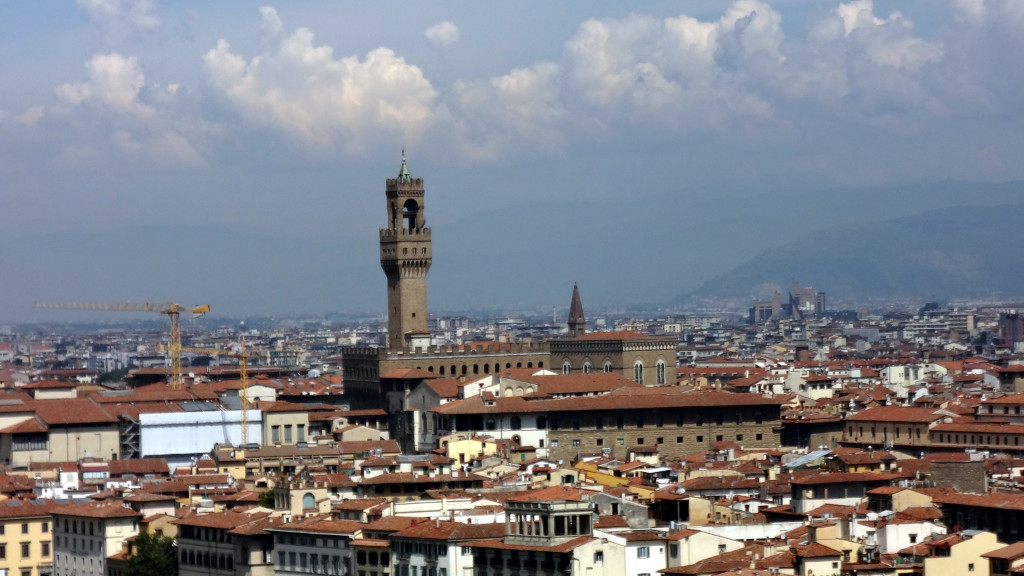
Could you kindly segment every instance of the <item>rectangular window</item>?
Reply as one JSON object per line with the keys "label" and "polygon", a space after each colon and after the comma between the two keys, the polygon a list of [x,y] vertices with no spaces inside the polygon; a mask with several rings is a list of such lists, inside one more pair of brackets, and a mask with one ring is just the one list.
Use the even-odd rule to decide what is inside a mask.
{"label": "rectangular window", "polygon": [[572,442],[572,443],[574,447],[578,447],[581,446],[581,440],[579,439],[574,439]]}
{"label": "rectangular window", "polygon": [[755,435],[755,439],[759,441],[762,440],[763,440],[763,434],[758,433],[758,434]]}
{"label": "rectangular window", "polygon": [[642,546],[637,548],[637,558],[650,558],[650,548],[647,546]]}
{"label": "rectangular window", "polygon": [[604,558],[603,555],[603,551],[596,551],[595,553],[594,551],[593,562],[595,563],[599,562],[603,562]]}
{"label": "rectangular window", "polygon": [[284,428],[284,443],[288,444],[292,443],[293,433],[293,429],[292,425],[286,425]]}
{"label": "rectangular window", "polygon": [[297,442],[305,442],[305,424],[297,424]]}
{"label": "rectangular window", "polygon": [[676,440],[677,444],[679,444],[683,443],[683,436],[678,436]]}
{"label": "rectangular window", "polygon": [[22,523],[21,526],[21,533],[24,534],[28,534],[29,532],[29,524],[27,523]]}
{"label": "rectangular window", "polygon": [[49,557],[50,555],[50,542],[42,542],[41,545],[41,555],[44,557]]}
{"label": "rectangular window", "polygon": [[665,442],[664,441],[663,437],[660,437],[656,438],[656,443],[657,445],[661,445]]}
{"label": "rectangular window", "polygon": [[276,444],[280,443],[280,426],[276,425],[271,426],[271,443]]}
{"label": "rectangular window", "polygon": [[24,559],[29,558],[30,554],[30,543],[24,541],[21,545],[21,557]]}
{"label": "rectangular window", "polygon": [[553,448],[557,448],[559,444],[558,441],[559,440],[551,440],[551,447]]}
{"label": "rectangular window", "polygon": [[737,434],[736,437],[736,441],[738,442],[743,441],[744,437],[743,434]]}
{"label": "rectangular window", "polygon": [[697,437],[696,435],[696,442],[699,443],[703,442],[703,437],[702,435],[698,435]]}
{"label": "rectangular window", "polygon": [[43,522],[41,525],[41,529],[42,533],[48,533],[49,531],[49,522]]}
{"label": "rectangular window", "polygon": [[596,445],[599,446],[603,446],[603,438],[597,438],[596,441]]}

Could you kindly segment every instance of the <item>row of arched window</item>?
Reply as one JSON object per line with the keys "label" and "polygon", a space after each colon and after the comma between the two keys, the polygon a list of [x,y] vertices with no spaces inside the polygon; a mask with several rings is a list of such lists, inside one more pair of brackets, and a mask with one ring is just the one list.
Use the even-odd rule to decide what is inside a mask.
{"label": "row of arched window", "polygon": [[[491,374],[491,364],[485,364],[481,365],[477,364],[470,365],[464,364],[461,367],[461,376],[469,375],[470,371],[474,375],[484,374]],[[460,369],[454,364],[447,369],[447,374],[453,376],[458,376]],[[443,364],[437,367],[439,375],[446,376],[446,368]],[[494,373],[498,373],[502,368],[500,363],[495,363],[493,366]],[[427,371],[432,373],[435,371],[435,367],[431,365],[426,368]],[[533,368],[535,364],[531,361],[526,363],[526,368]],[[505,363],[505,369],[509,369],[513,368],[512,363]],[[514,368],[523,368],[522,362],[517,362]],[[544,365],[543,361],[537,363],[537,367],[542,369]],[[423,369],[418,366],[417,369]]]}
{"label": "row of arched window", "polygon": [[[666,384],[666,363],[659,359],[656,365],[656,384]],[[644,375],[644,365],[642,360],[637,360],[634,365],[634,380],[641,384],[645,384]],[[572,364],[568,359],[563,362],[562,369],[562,374],[570,374],[574,371]],[[592,372],[592,365],[589,360],[584,362],[582,369],[583,373],[588,374]],[[604,364],[604,372],[613,372],[613,366],[610,360],[606,360]]]}

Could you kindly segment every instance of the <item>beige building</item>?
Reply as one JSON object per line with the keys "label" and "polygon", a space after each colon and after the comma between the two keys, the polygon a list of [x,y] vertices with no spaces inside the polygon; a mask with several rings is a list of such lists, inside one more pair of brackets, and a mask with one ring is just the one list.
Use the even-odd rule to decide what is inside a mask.
{"label": "beige building", "polygon": [[107,558],[122,551],[125,540],[138,534],[141,514],[118,503],[84,503],[60,506],[52,511],[53,525],[54,558],[53,575],[58,576],[107,576]]}
{"label": "beige building", "polygon": [[231,512],[221,512],[181,518],[177,521],[178,529],[179,576],[272,576],[274,572],[274,557],[273,536],[267,530],[281,525],[281,519],[264,512],[245,513]]}
{"label": "beige building", "polygon": [[27,468],[31,462],[69,462],[91,457],[116,459],[120,457],[120,446],[119,421],[90,399],[76,399],[39,400],[8,406],[0,420],[0,453],[10,454],[8,465]]}
{"label": "beige building", "polygon": [[0,571],[13,576],[48,576],[53,574],[52,525],[51,514],[56,505],[52,501],[24,500],[5,500],[0,503]]}

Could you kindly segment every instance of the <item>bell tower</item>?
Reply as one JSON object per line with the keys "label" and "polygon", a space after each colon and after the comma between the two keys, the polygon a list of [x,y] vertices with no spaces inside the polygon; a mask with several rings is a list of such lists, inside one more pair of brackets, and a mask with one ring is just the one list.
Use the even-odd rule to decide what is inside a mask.
{"label": "bell tower", "polygon": [[401,169],[397,178],[386,180],[387,228],[380,230],[380,259],[382,268],[387,278],[389,331],[388,338],[388,348],[396,351],[406,347],[406,335],[411,332],[427,333],[427,311],[426,276],[432,262],[430,229],[425,226],[424,211],[424,187],[422,178],[412,178],[407,167],[403,149]]}

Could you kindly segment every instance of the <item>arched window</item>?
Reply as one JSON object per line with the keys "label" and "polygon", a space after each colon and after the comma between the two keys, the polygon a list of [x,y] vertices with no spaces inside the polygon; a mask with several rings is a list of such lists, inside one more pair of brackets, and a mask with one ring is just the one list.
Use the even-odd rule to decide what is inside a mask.
{"label": "arched window", "polygon": [[513,415],[510,420],[510,430],[520,430],[522,426],[521,419],[518,415]]}
{"label": "arched window", "polygon": [[590,361],[586,361],[583,365],[583,373],[588,374],[592,372],[592,366]]}
{"label": "arched window", "polygon": [[493,418],[489,418],[486,422],[486,429],[490,431],[492,431],[496,429],[496,422]]}
{"label": "arched window", "polygon": [[445,374],[445,367],[442,365],[440,365],[439,368],[439,375],[444,376]]}
{"label": "arched window", "polygon": [[307,493],[303,495],[302,504],[303,502],[303,509],[311,509],[316,508],[315,496],[311,493]]}
{"label": "arched window", "polygon": [[610,360],[606,360],[604,364],[604,372],[608,373],[612,372],[613,368],[612,364]]}
{"label": "arched window", "polygon": [[666,384],[666,365],[664,360],[659,359],[656,366],[657,376],[657,384]]}
{"label": "arched window", "polygon": [[566,360],[563,364],[562,369],[563,374],[570,374],[572,371],[572,365],[570,361]]}
{"label": "arched window", "polygon": [[634,365],[634,379],[637,383],[644,384],[644,368],[643,364],[641,360],[637,360]]}

